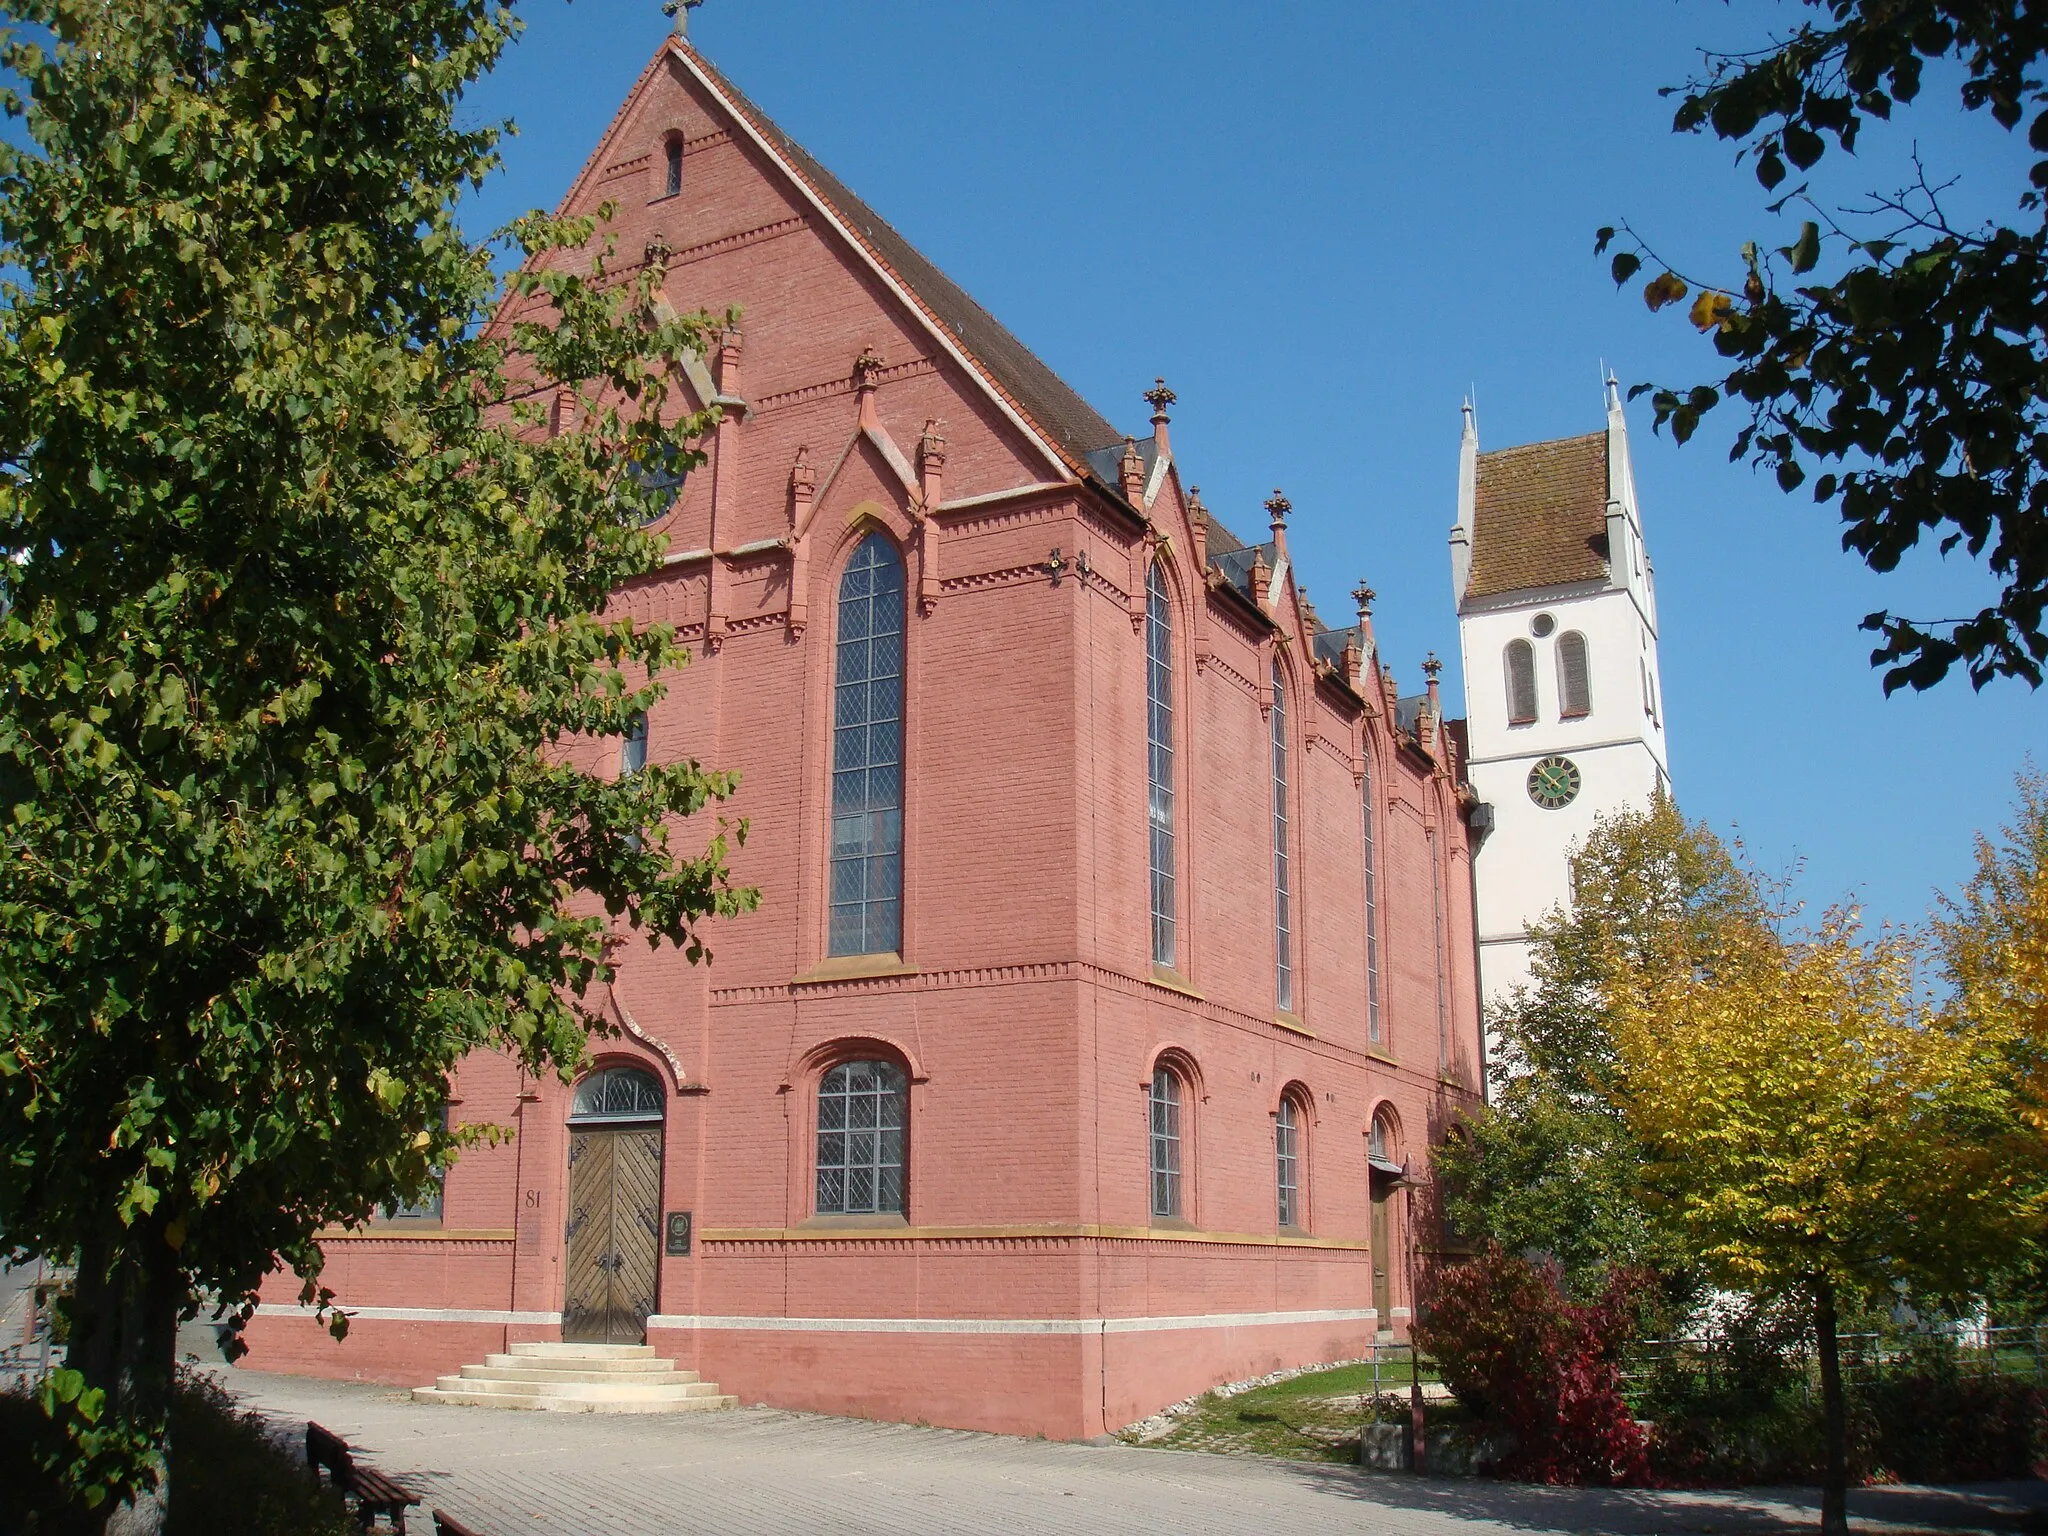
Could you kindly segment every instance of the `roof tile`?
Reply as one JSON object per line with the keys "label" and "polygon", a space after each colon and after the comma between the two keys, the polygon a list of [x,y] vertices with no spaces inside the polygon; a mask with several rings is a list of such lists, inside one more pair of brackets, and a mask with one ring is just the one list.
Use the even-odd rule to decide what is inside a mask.
{"label": "roof tile", "polygon": [[1465,597],[1478,598],[1514,591],[1603,579],[1608,575],[1606,513],[1609,478],[1606,432],[1497,450],[1478,455],[1471,568]]}

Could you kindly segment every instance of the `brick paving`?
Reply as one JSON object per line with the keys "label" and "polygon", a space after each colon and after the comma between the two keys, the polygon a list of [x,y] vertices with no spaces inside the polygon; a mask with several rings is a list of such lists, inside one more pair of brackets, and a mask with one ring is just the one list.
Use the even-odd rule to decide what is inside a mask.
{"label": "brick paving", "polygon": [[[1294,1536],[1357,1532],[1388,1536],[1473,1536],[1477,1533],[1586,1533],[1590,1536],[1726,1536],[1813,1530],[1815,1498],[1802,1490],[1701,1493],[1547,1489],[1364,1473],[1351,1469],[1116,1446],[1075,1445],[759,1409],[670,1417],[594,1417],[416,1404],[394,1389],[228,1370],[230,1388],[294,1437],[312,1417],[358,1446],[371,1463],[488,1536],[648,1536],[816,1532],[934,1536],[1045,1532],[1055,1536],[1238,1536],[1248,1531]],[[1968,1489],[1871,1489],[1851,1495],[1858,1531],[2048,1531],[2048,1484],[2007,1484]]]}

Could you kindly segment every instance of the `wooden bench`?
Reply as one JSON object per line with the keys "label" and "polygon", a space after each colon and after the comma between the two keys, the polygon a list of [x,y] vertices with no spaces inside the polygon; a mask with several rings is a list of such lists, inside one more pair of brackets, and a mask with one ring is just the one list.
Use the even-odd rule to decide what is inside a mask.
{"label": "wooden bench", "polygon": [[435,1508],[432,1512],[437,1536],[480,1536],[474,1530],[439,1508]]}
{"label": "wooden bench", "polygon": [[355,1501],[357,1515],[365,1530],[373,1526],[379,1513],[387,1517],[395,1531],[404,1533],[407,1507],[419,1505],[422,1500],[379,1472],[356,1464],[346,1441],[316,1423],[307,1423],[306,1450],[309,1466],[317,1470],[324,1468],[336,1488]]}

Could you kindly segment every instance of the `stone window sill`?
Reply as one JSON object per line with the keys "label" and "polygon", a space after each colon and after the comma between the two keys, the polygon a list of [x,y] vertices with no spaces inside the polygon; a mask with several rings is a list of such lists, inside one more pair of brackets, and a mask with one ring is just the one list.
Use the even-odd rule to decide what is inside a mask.
{"label": "stone window sill", "polygon": [[905,963],[898,952],[887,952],[832,957],[790,980],[789,986],[814,985],[847,980],[916,975],[919,969]]}
{"label": "stone window sill", "polygon": [[1151,969],[1150,979],[1153,984],[1181,994],[1197,1001],[1205,1001],[1205,995],[1194,987],[1187,977],[1174,968],[1155,964]]}
{"label": "stone window sill", "polygon": [[905,1217],[899,1214],[876,1213],[872,1214],[833,1214],[815,1215],[799,1224],[798,1230],[840,1230],[853,1231],[906,1230],[910,1225]]}

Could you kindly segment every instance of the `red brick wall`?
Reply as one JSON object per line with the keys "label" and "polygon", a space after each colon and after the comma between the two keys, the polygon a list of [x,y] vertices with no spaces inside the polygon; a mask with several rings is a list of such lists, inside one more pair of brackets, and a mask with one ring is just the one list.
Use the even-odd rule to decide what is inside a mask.
{"label": "red brick wall", "polygon": [[[816,506],[790,548],[665,568],[619,596],[619,610],[678,625],[696,652],[651,718],[650,753],[738,771],[741,787],[722,815],[751,823],[734,872],[764,893],[758,913],[710,928],[710,966],[628,945],[616,994],[636,1025],[672,1050],[685,1080],[628,1034],[597,1044],[600,1056],[644,1063],[669,1083],[664,1205],[695,1213],[695,1253],[663,1261],[660,1317],[725,1319],[722,1326],[656,1326],[651,1340],[748,1400],[1065,1437],[1111,1429],[1218,1381],[1361,1351],[1371,1320],[1275,1317],[1371,1307],[1366,1137],[1376,1105],[1392,1104],[1415,1172],[1478,1078],[1468,856],[1452,761],[1397,742],[1374,659],[1355,684],[1311,670],[1312,641],[1289,589],[1260,615],[1205,582],[1177,471],[1142,510],[1060,472],[675,59],[653,69],[569,202],[577,210],[617,196],[619,249],[630,257],[658,232],[672,247],[667,293],[679,308],[743,306],[744,351],[721,387],[748,401],[669,521],[678,553],[791,535],[790,469],[801,447],[817,474]],[[514,1337],[550,1337],[560,1302],[568,1088],[479,1056],[457,1078],[458,1116],[517,1128],[510,1144],[465,1155],[449,1175],[443,1234],[330,1243],[328,1279],[345,1303],[372,1309],[339,1346],[274,1304],[252,1329],[257,1364],[423,1382]],[[806,982],[824,955],[832,645],[839,568],[872,528],[904,546],[909,577],[904,974]],[[894,1230],[821,1230],[810,1210],[814,1085],[836,1041],[878,1041],[912,1070],[908,1223]],[[1155,544],[1174,589],[1180,976],[1154,978],[1149,924],[1143,633],[1130,616]],[[1297,1006],[1284,1022],[1275,1010],[1268,701],[1262,697],[1277,646],[1287,673]],[[871,346],[887,364],[872,403],[880,428],[911,461],[928,418],[945,424],[944,503],[1017,488],[1017,498],[927,516],[858,426],[852,360]],[[1155,1225],[1149,1209],[1146,1082],[1167,1048],[1195,1064],[1184,1129],[1185,1221]],[[1359,772],[1367,751],[1378,790],[1384,1041],[1367,1049]],[[1290,1084],[1306,1103],[1303,1231],[1277,1230],[1272,1116]],[[682,196],[648,202],[663,132],[689,138]],[[741,1327],[748,1319],[888,1319],[897,1332]],[[498,1323],[379,1319],[376,1310],[482,1310]],[[1093,567],[1053,583],[1043,566],[1054,548]],[[616,741],[577,748],[593,772],[616,771]],[[1407,1306],[1405,1222],[1397,1222],[1395,1305]],[[1442,882],[1443,943],[1437,944],[1433,881]]]}

